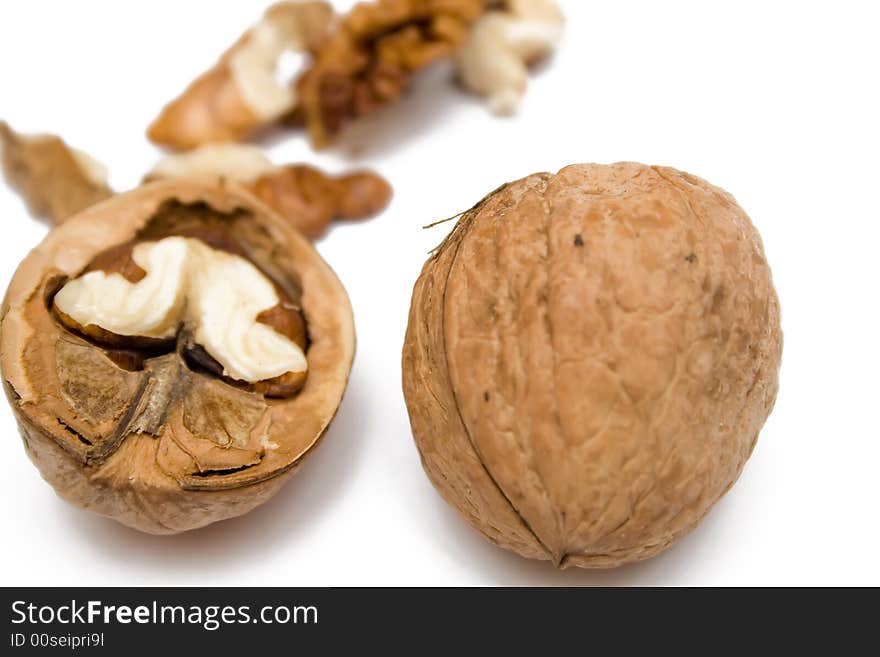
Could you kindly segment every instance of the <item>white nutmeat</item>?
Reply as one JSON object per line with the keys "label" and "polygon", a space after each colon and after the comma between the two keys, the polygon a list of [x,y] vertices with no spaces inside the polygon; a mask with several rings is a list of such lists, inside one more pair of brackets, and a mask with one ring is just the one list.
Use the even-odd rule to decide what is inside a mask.
{"label": "white nutmeat", "polygon": [[259,147],[248,144],[226,143],[215,144],[209,143],[188,151],[166,155],[153,168],[146,176],[148,180],[164,178],[226,178],[245,184],[253,183],[262,176],[276,171],[278,167],[271,162]]}
{"label": "white nutmeat", "polygon": [[260,21],[250,31],[244,41],[230,52],[229,61],[230,72],[245,103],[260,120],[266,122],[273,121],[292,109],[296,104],[296,96],[290,77],[306,64],[308,48],[317,35],[325,30],[332,17],[332,9],[327,3],[308,0],[288,0],[271,6]]}
{"label": "white nutmeat", "polygon": [[132,250],[132,258],[147,274],[139,281],[133,283],[120,274],[92,271],[65,284],[53,299],[57,308],[83,326],[94,325],[118,335],[158,338],[172,338],[183,322],[192,327],[195,341],[223,366],[225,376],[253,383],[273,378],[289,372],[305,372],[308,366],[304,352],[298,345],[269,326],[257,321],[257,315],[279,304],[279,297],[271,282],[252,264],[240,256],[214,249],[197,239],[178,237],[168,237],[155,242],[141,243]]}
{"label": "white nutmeat", "polygon": [[555,0],[506,0],[500,8],[491,10],[473,26],[468,39],[456,55],[456,65],[463,84],[472,91],[487,98],[491,112],[506,116],[515,112],[526,89],[529,65],[552,52],[561,36],[565,19]]}

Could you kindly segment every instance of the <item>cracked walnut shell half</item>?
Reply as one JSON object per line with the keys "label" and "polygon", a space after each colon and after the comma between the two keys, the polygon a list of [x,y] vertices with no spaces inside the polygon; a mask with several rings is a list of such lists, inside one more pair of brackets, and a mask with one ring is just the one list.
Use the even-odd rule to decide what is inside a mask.
{"label": "cracked walnut shell half", "polygon": [[6,294],[0,326],[0,351],[5,390],[19,424],[27,452],[44,477],[64,499],[144,532],[159,534],[182,532],[245,513],[272,497],[324,434],[343,397],[354,353],[354,327],[349,300],[339,280],[306,239],[246,191],[228,184],[160,181],[95,205],[51,231],[20,265]]}
{"label": "cracked walnut shell half", "polygon": [[669,168],[626,163],[607,166],[574,164],[555,174],[538,173],[500,188],[466,213],[425,265],[415,286],[403,354],[403,386],[414,436],[427,474],[442,496],[490,541],[527,557],[547,560],[561,567],[606,568],[656,555],[692,529],[738,478],[776,399],[782,343],[779,308],[760,237],[744,211],[729,194],[697,177]]}

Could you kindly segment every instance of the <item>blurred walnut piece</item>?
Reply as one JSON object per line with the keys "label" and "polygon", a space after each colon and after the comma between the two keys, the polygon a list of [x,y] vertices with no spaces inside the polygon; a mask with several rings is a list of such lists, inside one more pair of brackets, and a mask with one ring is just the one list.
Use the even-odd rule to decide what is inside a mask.
{"label": "blurred walnut piece", "polygon": [[[152,141],[179,149],[191,149],[204,144],[239,141],[256,129],[283,117],[295,125],[305,124],[314,147],[327,147],[347,123],[396,101],[408,87],[415,74],[439,60],[454,57],[461,81],[469,89],[488,98],[492,110],[500,115],[513,112],[525,90],[528,74],[527,67],[553,50],[562,32],[563,16],[555,0],[376,0],[356,3],[349,13],[335,18],[329,3],[310,0],[274,4],[259,22],[222,56],[216,66],[195,80],[181,96],[168,104],[147,132]],[[303,55],[302,72],[289,84],[280,79],[279,70],[284,53]]]}
{"label": "blurred walnut piece", "polygon": [[186,153],[168,156],[159,162],[148,175],[146,179],[223,177],[240,183],[287,219],[306,236],[313,239],[322,236],[333,219],[359,220],[375,215],[386,207],[390,200],[392,192],[390,185],[376,173],[367,170],[351,172],[337,177],[332,177],[309,165],[275,165],[255,146],[236,144],[206,145]]}
{"label": "blurred walnut piece", "polygon": [[359,3],[339,21],[329,36],[317,47],[313,63],[298,80],[296,86],[299,103],[297,114],[304,118],[313,144],[317,148],[326,146],[346,122],[369,113],[397,99],[406,88],[416,72],[441,58],[450,56],[465,39],[471,26],[486,9],[486,0],[378,0]]}
{"label": "blurred walnut piece", "polygon": [[333,17],[333,10],[329,3],[315,0],[292,0],[272,5],[258,23],[246,33],[225,53],[214,67],[196,79],[182,95],[167,105],[147,131],[151,141],[178,149],[190,149],[205,143],[238,141],[259,127],[271,123],[294,108],[297,96],[288,81],[277,79],[279,63],[286,53],[305,54],[325,33]]}
{"label": "blurred walnut piece", "polygon": [[[390,186],[380,175],[368,170],[354,171],[338,176],[330,176],[308,165],[275,165],[255,146],[239,144],[206,144],[190,151],[164,156],[146,176],[144,180],[175,179],[201,180],[206,184],[219,184],[223,179],[240,183],[288,220],[290,224],[312,240],[322,236],[333,220],[362,220],[377,214],[387,206],[393,193]],[[49,217],[54,224],[114,194],[106,182],[106,170],[84,153],[70,148],[56,136],[21,137],[0,122],[4,167],[11,185],[22,193],[33,213]]]}
{"label": "blurred walnut piece", "polygon": [[7,396],[18,421],[28,455],[62,498],[147,533],[176,533],[245,513],[271,497],[317,443],[335,414],[343,394],[353,358],[354,336],[350,305],[342,285],[306,239],[252,195],[230,183],[207,185],[190,181],[160,181],[99,203],[54,229],[20,265],[7,291],[0,321],[0,357]]}
{"label": "blurred walnut piece", "polygon": [[70,147],[58,137],[51,135],[21,135],[16,133],[4,122],[0,121],[0,146],[4,173],[10,185],[20,192],[33,215],[46,218],[53,223],[59,223],[79,211],[112,195],[107,180],[107,173],[103,166],[81,151]]}
{"label": "blurred walnut piece", "polygon": [[455,61],[463,84],[469,89],[487,98],[491,110],[498,115],[512,114],[516,109],[525,91],[528,78],[528,66],[552,52],[561,36],[564,19],[555,0],[505,0],[499,8],[491,10],[475,23],[466,41],[456,54]]}
{"label": "blurred walnut piece", "polygon": [[555,174],[537,173],[498,189],[465,214],[425,265],[415,286],[403,354],[403,386],[415,439],[427,474],[441,495],[490,541],[526,557],[547,560],[560,567],[606,568],[654,556],[692,530],[739,476],[776,399],[782,343],[778,302],[759,234],[731,195],[699,178],[673,169],[625,163],[612,165],[573,165]]}

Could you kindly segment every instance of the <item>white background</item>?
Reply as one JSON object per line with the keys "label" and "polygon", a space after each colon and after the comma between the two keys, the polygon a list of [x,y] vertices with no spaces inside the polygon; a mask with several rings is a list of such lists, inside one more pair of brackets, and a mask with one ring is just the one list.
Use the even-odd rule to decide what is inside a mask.
{"label": "white background", "polygon": [[[877,17],[870,2],[568,2],[566,36],[555,59],[536,72],[518,117],[494,119],[481,104],[450,85],[450,71],[441,66],[419,79],[408,99],[358,128],[337,149],[315,155],[301,133],[272,133],[263,141],[277,162],[307,161],[335,170],[354,165],[373,165],[393,182],[397,195],[386,213],[366,224],[337,227],[318,247],[352,295],[358,331],[358,353],[346,399],[324,442],[274,500],[244,517],[175,537],[144,536],[61,502],[26,458],[9,408],[0,410],[0,584],[178,585],[675,585],[880,584],[878,485],[880,477],[878,286],[880,279],[880,151]],[[733,192],[763,234],[782,305],[785,343],[779,400],[740,481],[694,533],[654,560],[608,572],[556,571],[547,564],[523,560],[488,544],[446,507],[424,476],[411,437],[400,385],[400,354],[412,286],[428,251],[442,239],[450,224],[423,231],[420,226],[465,209],[502,182],[574,162],[635,160],[687,169]],[[118,190],[133,186],[159,154],[142,135],[154,114],[258,17],[263,3],[204,0],[138,2],[21,0],[0,3],[0,115],[20,131],[54,131],[108,165]],[[0,186],[0,283],[4,288],[18,263],[46,232],[12,192]]]}

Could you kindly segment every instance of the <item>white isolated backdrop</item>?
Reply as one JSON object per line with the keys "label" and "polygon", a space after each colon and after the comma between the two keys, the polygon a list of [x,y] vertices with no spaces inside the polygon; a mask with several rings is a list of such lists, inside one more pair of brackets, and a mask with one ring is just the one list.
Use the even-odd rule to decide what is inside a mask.
{"label": "white isolated backdrop", "polygon": [[[354,302],[359,347],[347,395],[327,437],[275,499],[246,516],[172,538],[146,536],[67,505],[43,482],[22,449],[11,411],[0,407],[0,585],[733,585],[880,584],[877,471],[880,462],[878,308],[880,269],[878,46],[873,2],[562,1],[569,21],[557,56],[536,71],[518,116],[500,120],[451,83],[451,69],[441,65],[420,77],[406,99],[349,132],[340,146],[316,155],[301,133],[269,132],[262,141],[277,162],[306,161],[334,170],[371,165],[388,177],[396,189],[393,203],[379,219],[335,228],[317,247],[338,273]],[[424,231],[421,226],[465,209],[502,182],[574,162],[634,160],[683,168],[730,190],[749,213],[762,233],[782,304],[785,344],[779,401],[740,480],[697,530],[659,558],[609,572],[563,571],[504,552],[478,537],[435,493],[421,469],[410,431],[400,384],[400,355],[412,287],[428,251],[442,240],[451,223]],[[131,188],[159,154],[143,135],[154,114],[258,17],[266,2],[9,0],[0,4],[0,116],[20,131],[54,131],[108,165],[117,189]],[[5,287],[17,264],[46,232],[12,192],[0,185],[0,284]]]}

